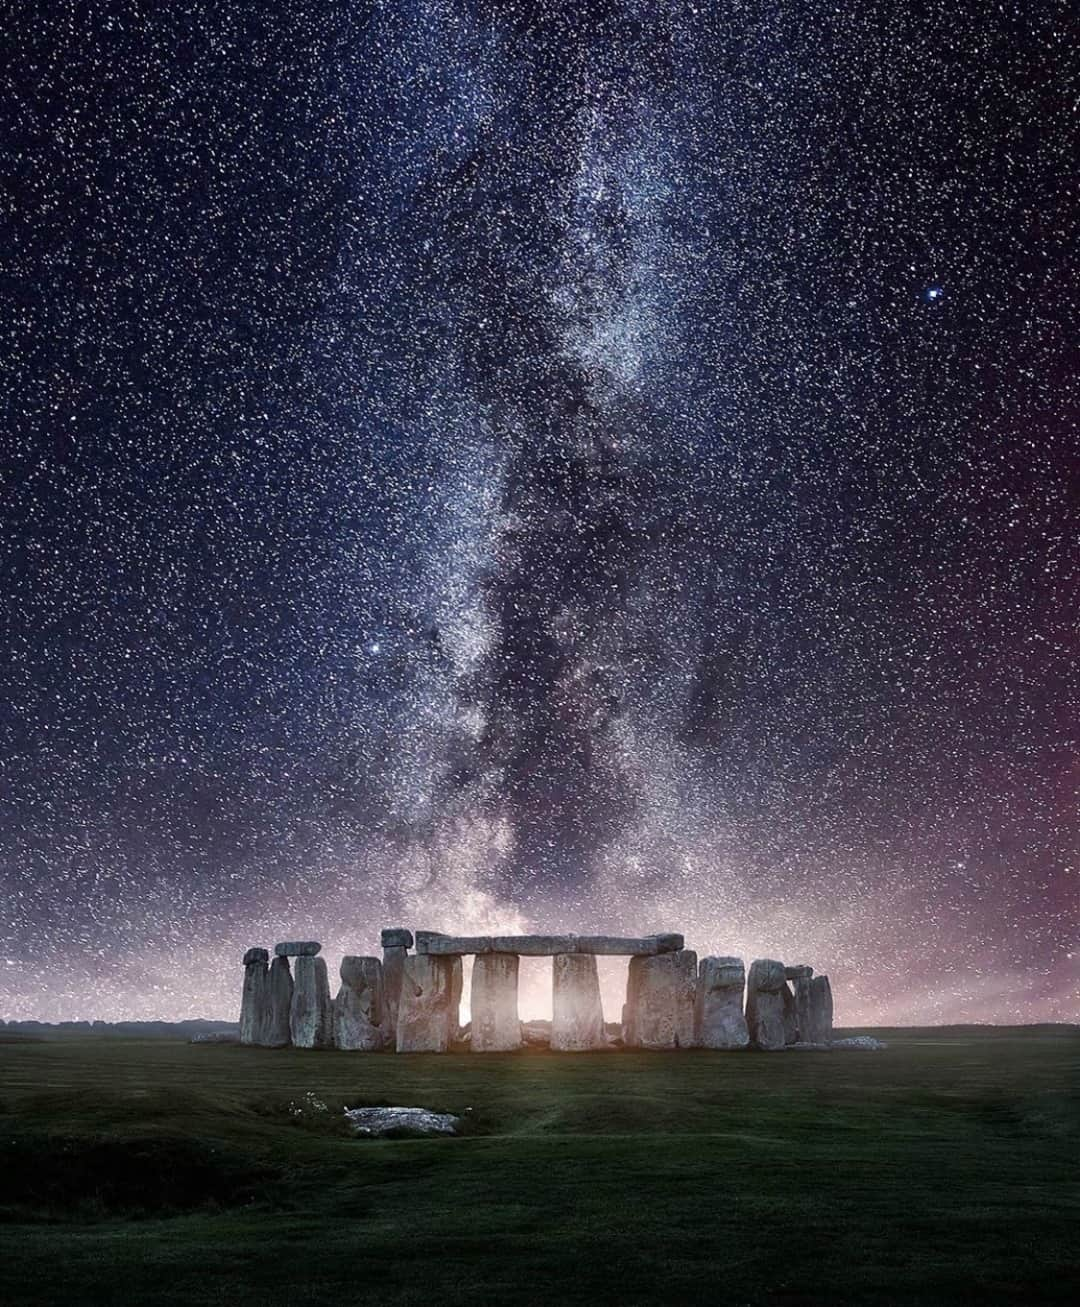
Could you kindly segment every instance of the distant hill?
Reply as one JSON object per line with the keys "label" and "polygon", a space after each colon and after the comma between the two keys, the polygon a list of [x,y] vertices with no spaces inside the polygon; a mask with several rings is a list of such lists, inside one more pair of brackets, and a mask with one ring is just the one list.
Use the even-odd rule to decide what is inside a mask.
{"label": "distant hill", "polygon": [[51,1040],[71,1038],[114,1038],[190,1040],[195,1035],[218,1034],[239,1034],[238,1022],[192,1019],[176,1022],[157,1021],[87,1022],[74,1021],[55,1023],[32,1021],[0,1021],[0,1043]]}

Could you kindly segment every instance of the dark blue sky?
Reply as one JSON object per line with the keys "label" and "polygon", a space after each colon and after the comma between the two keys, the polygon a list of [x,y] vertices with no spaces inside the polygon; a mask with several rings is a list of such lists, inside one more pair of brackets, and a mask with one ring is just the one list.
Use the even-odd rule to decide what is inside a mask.
{"label": "dark blue sky", "polygon": [[493,4],[26,5],[9,26],[5,87],[4,301],[0,863],[3,897],[0,1015],[227,1015],[238,949],[300,933],[350,953],[373,948],[381,925],[682,929],[698,950],[803,959],[832,974],[841,1021],[1077,1017],[1077,353],[1076,47],[1066,4],[813,5]]}

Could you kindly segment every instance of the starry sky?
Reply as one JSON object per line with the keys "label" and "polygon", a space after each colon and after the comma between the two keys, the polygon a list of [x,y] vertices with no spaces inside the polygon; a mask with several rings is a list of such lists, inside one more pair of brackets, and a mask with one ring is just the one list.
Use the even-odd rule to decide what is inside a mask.
{"label": "starry sky", "polygon": [[[1080,41],[1070,3],[487,0],[31,3],[7,20],[3,89],[0,770],[0,1016],[48,1019],[235,1015],[244,947],[316,937],[329,957],[377,951],[379,928],[681,932],[699,952],[777,957],[831,974],[839,1024],[1080,1020],[1080,568],[1077,129]],[[523,968],[525,1015],[550,1010],[546,970]],[[616,1019],[625,962],[604,962],[606,1015]]]}

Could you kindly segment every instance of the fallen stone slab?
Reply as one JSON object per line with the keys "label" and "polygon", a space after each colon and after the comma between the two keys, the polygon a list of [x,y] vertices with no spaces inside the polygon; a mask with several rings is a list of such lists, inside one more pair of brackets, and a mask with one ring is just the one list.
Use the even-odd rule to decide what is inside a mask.
{"label": "fallen stone slab", "polygon": [[314,941],[287,941],[276,944],[274,949],[275,955],[292,957],[305,956],[316,956],[321,950],[321,943]]}
{"label": "fallen stone slab", "polygon": [[454,1115],[434,1112],[421,1107],[371,1107],[345,1109],[345,1116],[357,1134],[367,1137],[382,1137],[398,1133],[407,1133],[411,1135],[457,1135],[462,1119]]}
{"label": "fallen stone slab", "polygon": [[883,1050],[888,1047],[887,1043],[870,1036],[853,1036],[831,1041],[829,1048],[838,1050],[875,1051]]}

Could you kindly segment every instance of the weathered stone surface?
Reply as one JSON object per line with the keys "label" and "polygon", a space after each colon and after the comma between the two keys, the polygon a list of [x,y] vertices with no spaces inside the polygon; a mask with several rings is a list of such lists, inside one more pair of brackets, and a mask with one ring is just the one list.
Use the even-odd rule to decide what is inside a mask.
{"label": "weathered stone surface", "polygon": [[832,1037],[833,1005],[830,985],[827,975],[808,978],[800,978],[794,982],[799,1042],[806,1044],[821,1044],[829,1042]]}
{"label": "weathered stone surface", "polygon": [[681,949],[676,952],[664,955],[676,958],[675,1006],[676,1010],[675,1030],[677,1048],[688,1048],[697,1046],[695,1014],[698,962],[697,954],[694,950]]}
{"label": "weathered stone surface", "polygon": [[451,958],[449,1036],[451,1043],[461,1038],[460,1014],[460,1007],[463,990],[463,963],[461,955]]}
{"label": "weathered stone surface", "polygon": [[460,980],[455,984],[455,970],[460,968],[460,958],[416,954],[405,958],[398,1009],[396,1046],[398,1052],[445,1052],[457,1031],[458,1013],[453,1001],[455,986],[460,996]]}
{"label": "weathered stone surface", "polygon": [[798,1030],[796,1001],[790,984],[785,980],[781,992],[783,1003],[784,1040],[786,1045],[791,1045],[796,1043],[798,1039]]}
{"label": "weathered stone surface", "polygon": [[623,1039],[628,1046],[655,1049],[669,1049],[692,1046],[694,1042],[694,1013],[697,965],[697,956],[691,949],[632,958],[629,965]]}
{"label": "weathered stone surface", "polygon": [[521,1047],[521,1024],[518,1013],[518,986],[519,960],[516,954],[491,953],[478,956],[473,964],[471,998],[471,1047],[474,1052],[511,1051]]}
{"label": "weathered stone surface", "polygon": [[454,1115],[437,1113],[419,1107],[372,1107],[364,1108],[345,1109],[345,1116],[358,1135],[376,1137],[398,1134],[421,1135],[452,1135],[457,1133],[462,1120]]}
{"label": "weathered stone surface", "polygon": [[853,1036],[831,1042],[830,1048],[838,1050],[871,1051],[883,1050],[888,1047],[887,1043],[870,1036]]}
{"label": "weathered stone surface", "polygon": [[697,1039],[702,1047],[716,1049],[744,1049],[750,1041],[743,1009],[743,1000],[745,985],[745,970],[743,960],[737,957],[706,957],[701,959],[696,999],[695,1019]]}
{"label": "weathered stone surface", "polygon": [[802,965],[790,965],[785,967],[785,979],[791,981],[810,978],[813,974],[813,967]]}
{"label": "weathered stone surface", "polygon": [[678,951],[683,948],[683,935],[667,934],[645,937],[553,935],[489,936],[455,936],[429,931],[418,931],[416,935],[417,954],[446,955],[508,953],[520,956],[551,956],[565,954],[649,956]]}
{"label": "weathered stone surface", "polygon": [[276,944],[274,951],[276,956],[315,956],[321,951],[321,943],[314,941],[287,941]]}
{"label": "weathered stone surface", "polygon": [[389,928],[381,930],[381,945],[384,949],[392,947],[399,947],[407,949],[413,947],[414,941],[412,932],[404,928]]}
{"label": "weathered stone surface", "polygon": [[684,946],[684,938],[681,934],[669,933],[645,937],[585,936],[575,937],[575,952],[586,954],[620,956],[650,956],[681,951]]}
{"label": "weathered stone surface", "polygon": [[608,1047],[604,1028],[597,967],[595,956],[582,954],[556,954],[553,959],[553,1013],[551,1045],[552,1050],[575,1051]]}
{"label": "weathered stone surface", "polygon": [[324,1048],[332,1046],[333,1032],[333,1011],[325,959],[309,954],[295,955],[292,1002],[290,1012],[290,1031],[292,1045],[303,1048]]}
{"label": "weathered stone surface", "polygon": [[264,948],[254,947],[247,949],[243,956],[243,965],[247,966],[257,962],[269,963],[269,952]]}
{"label": "weathered stone surface", "polygon": [[382,992],[382,964],[378,958],[349,955],[343,958],[340,967],[342,985],[334,1001],[333,1016],[334,1044],[338,1049],[365,1051],[376,1051],[386,1046],[389,1036],[384,1024],[386,1015]]}
{"label": "weathered stone surface", "polygon": [[267,955],[265,950],[249,950],[248,953],[263,952],[263,957],[255,959],[245,965],[240,1014],[240,1043],[254,1045],[263,1044],[269,1024],[269,995]]}
{"label": "weathered stone surface", "polygon": [[492,938],[485,936],[454,936],[432,931],[416,931],[415,942],[417,955],[443,956],[469,954],[479,954],[491,952]]}
{"label": "weathered stone surface", "polygon": [[833,1031],[833,1002],[830,983],[827,975],[814,976],[809,982],[810,994],[811,1027],[809,1038],[816,1042],[828,1043],[832,1041]]}
{"label": "weathered stone surface", "polygon": [[292,997],[294,988],[288,956],[275,956],[270,964],[268,981],[269,997],[269,1017],[264,1043],[270,1047],[285,1047],[291,1043],[290,1020]]}
{"label": "weathered stone surface", "polygon": [[522,936],[499,936],[490,938],[491,951],[515,954],[521,956],[554,956],[558,953],[569,953],[576,952],[576,937],[572,935],[526,935]]}
{"label": "weathered stone surface", "polygon": [[386,1026],[390,1044],[396,1040],[399,1000],[404,975],[405,961],[408,956],[407,947],[403,945],[385,945],[383,952],[383,997],[386,1010]]}
{"label": "weathered stone surface", "polygon": [[785,1042],[783,990],[785,986],[784,964],[771,959],[759,959],[752,962],[747,982],[746,1019],[751,1043],[755,1048],[772,1051],[784,1048]]}

